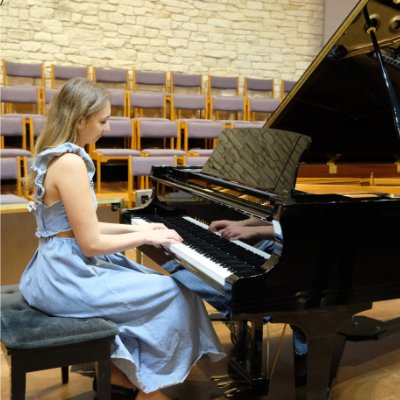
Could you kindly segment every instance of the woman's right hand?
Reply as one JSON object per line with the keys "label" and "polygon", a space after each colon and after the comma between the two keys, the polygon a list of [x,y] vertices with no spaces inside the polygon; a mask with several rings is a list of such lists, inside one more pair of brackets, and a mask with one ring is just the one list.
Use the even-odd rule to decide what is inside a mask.
{"label": "woman's right hand", "polygon": [[170,229],[158,229],[147,232],[148,237],[147,240],[147,244],[157,247],[164,245],[178,244],[182,242],[183,238],[174,230]]}

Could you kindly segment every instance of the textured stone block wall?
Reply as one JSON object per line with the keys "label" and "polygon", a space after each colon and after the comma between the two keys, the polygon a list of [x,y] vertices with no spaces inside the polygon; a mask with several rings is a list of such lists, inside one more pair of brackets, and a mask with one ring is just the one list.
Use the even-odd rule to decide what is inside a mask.
{"label": "textured stone block wall", "polygon": [[1,51],[3,59],[22,62],[45,62],[48,79],[50,63],[126,68],[130,69],[171,71],[232,76],[270,78],[293,80],[298,78],[320,50],[323,40],[323,0],[128,0],[40,0],[5,0],[0,8],[1,16]]}

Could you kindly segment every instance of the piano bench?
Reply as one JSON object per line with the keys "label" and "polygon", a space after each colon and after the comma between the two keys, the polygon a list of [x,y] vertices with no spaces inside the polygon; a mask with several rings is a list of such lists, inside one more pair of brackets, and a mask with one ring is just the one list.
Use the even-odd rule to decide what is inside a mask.
{"label": "piano bench", "polygon": [[50,316],[31,307],[25,302],[20,293],[17,285],[1,286],[1,337],[2,347],[10,367],[11,395],[11,400],[20,400],[25,399],[26,382],[26,373],[30,372],[58,367],[62,367],[62,383],[68,383],[68,365],[95,361],[98,365],[97,371],[98,399],[105,400],[110,398],[111,388],[111,344],[118,330],[115,324],[100,318],[67,318]]}

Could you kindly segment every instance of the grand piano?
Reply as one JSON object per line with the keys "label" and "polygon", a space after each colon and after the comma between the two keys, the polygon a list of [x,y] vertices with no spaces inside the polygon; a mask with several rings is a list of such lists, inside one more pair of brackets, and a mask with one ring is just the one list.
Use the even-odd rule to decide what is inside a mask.
{"label": "grand piano", "polygon": [[[247,389],[255,395],[268,393],[269,377],[266,373],[263,345],[263,328],[266,316],[273,322],[283,322],[299,328],[306,334],[308,343],[306,384],[297,391],[297,399],[320,400],[327,398],[338,367],[346,336],[339,333],[354,322],[356,313],[372,308],[372,302],[400,298],[400,260],[398,248],[400,239],[400,110],[398,100],[400,92],[400,4],[394,0],[362,0],[355,7],[262,129],[225,129],[216,148],[204,167],[154,167],[152,171],[153,194],[147,203],[121,212],[121,223],[160,221],[179,232],[184,239],[182,244],[160,249],[144,246],[140,250],[161,265],[173,258],[188,272],[175,277],[203,297],[237,324],[233,355],[229,363],[229,375],[234,381],[227,397]],[[206,228],[215,219],[243,219],[252,217],[274,226],[275,244],[271,252],[259,251],[253,243],[229,242]],[[193,277],[202,282],[200,286],[193,284]]]}

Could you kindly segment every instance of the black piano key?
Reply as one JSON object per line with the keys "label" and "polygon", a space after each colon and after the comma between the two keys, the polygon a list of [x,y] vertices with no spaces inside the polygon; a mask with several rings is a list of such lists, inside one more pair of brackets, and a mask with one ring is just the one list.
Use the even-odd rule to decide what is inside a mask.
{"label": "black piano key", "polygon": [[258,268],[265,262],[264,258],[252,252],[247,250],[242,247],[184,219],[180,217],[161,217],[157,215],[150,215],[145,218],[151,222],[157,222],[162,223],[170,229],[174,229],[182,236],[184,244],[202,254],[211,260],[222,265],[222,266],[238,276],[250,276],[263,271]]}

